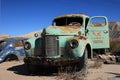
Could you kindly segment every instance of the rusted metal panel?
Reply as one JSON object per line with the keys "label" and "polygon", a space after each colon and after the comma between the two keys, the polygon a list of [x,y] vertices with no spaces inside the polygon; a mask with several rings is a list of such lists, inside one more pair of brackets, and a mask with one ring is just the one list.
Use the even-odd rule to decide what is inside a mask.
{"label": "rusted metal panel", "polygon": [[59,54],[59,49],[58,46],[59,48],[58,37],[56,36],[45,36],[45,46],[46,56],[55,56]]}
{"label": "rusted metal panel", "polygon": [[37,65],[41,66],[39,65],[44,66],[66,66],[76,64],[80,61],[80,58],[57,58],[55,59],[51,58],[37,57],[27,57],[24,59],[24,63],[25,62],[29,64]]}

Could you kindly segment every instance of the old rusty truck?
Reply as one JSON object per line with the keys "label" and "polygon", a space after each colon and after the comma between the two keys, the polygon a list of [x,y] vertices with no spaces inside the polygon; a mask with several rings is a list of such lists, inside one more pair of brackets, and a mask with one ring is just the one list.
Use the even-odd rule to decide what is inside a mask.
{"label": "old rusty truck", "polygon": [[67,14],[59,16],[58,16],[54,18],[52,22],[52,26],[45,27],[42,32],[41,35],[41,37],[37,37],[37,34],[35,34],[35,37],[29,39],[24,42],[24,46],[26,54],[24,61],[28,68],[30,72],[34,72],[36,68],[38,70],[43,70],[43,68],[47,68],[44,70],[51,70],[64,68],[68,66],[73,66],[70,68],[68,68],[73,70],[73,68],[79,71],[83,70],[83,68],[85,72],[87,68],[87,59],[90,58],[90,59],[94,57],[95,55],[95,53],[100,54],[105,54],[107,48],[109,48],[109,36],[108,23],[108,19],[104,16],[95,16],[90,18],[90,17],[84,14]]}

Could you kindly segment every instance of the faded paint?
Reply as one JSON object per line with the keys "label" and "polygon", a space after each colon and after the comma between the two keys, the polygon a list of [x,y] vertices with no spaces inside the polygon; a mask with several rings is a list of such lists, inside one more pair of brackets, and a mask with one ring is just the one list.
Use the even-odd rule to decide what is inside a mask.
{"label": "faded paint", "polygon": [[94,43],[103,43],[103,40],[93,40]]}
{"label": "faded paint", "polygon": [[72,26],[57,26],[53,27],[55,26],[51,26],[46,28],[46,34],[47,32],[49,36],[49,34],[52,35],[77,35],[79,33],[77,33],[80,29],[80,27],[75,28],[77,27],[75,26],[70,27]]}
{"label": "faded paint", "polygon": [[27,39],[24,38],[10,38],[6,39],[0,40],[0,63],[4,61],[5,61],[5,59],[10,55],[14,55],[9,58],[11,59],[12,58],[13,59],[15,55],[18,59],[19,60],[23,60],[23,59],[25,56],[24,47],[22,41]]}
{"label": "faded paint", "polygon": [[[93,48],[95,49],[102,48],[109,48],[110,47],[109,42],[109,34],[108,21],[106,17],[104,16],[96,16],[98,17],[94,16],[96,17],[91,17],[89,22],[88,25],[87,29],[89,30],[87,36],[89,39],[91,43]],[[106,21],[105,22],[104,21],[105,25],[99,26],[92,26],[90,21],[95,18],[102,18]]]}
{"label": "faded paint", "polygon": [[93,32],[94,35],[99,37],[100,35],[101,37],[101,33],[99,32]]}

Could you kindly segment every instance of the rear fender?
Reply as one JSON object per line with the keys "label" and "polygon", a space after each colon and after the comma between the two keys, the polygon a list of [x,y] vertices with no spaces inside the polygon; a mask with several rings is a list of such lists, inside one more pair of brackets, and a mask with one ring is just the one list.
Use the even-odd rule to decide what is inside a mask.
{"label": "rear fender", "polygon": [[18,56],[14,54],[9,54],[5,57],[4,61],[9,60],[7,61],[12,60],[19,60]]}

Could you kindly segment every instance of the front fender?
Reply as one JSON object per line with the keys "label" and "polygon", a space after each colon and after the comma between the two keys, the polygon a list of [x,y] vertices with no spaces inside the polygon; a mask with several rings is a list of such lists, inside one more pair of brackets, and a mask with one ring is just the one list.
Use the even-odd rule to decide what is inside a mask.
{"label": "front fender", "polygon": [[10,52],[12,51],[8,49],[5,50],[3,50],[0,54],[0,62],[3,62],[9,54],[14,54]]}
{"label": "front fender", "polygon": [[71,49],[71,53],[72,57],[82,57],[84,53],[84,51],[86,47],[87,44],[91,44],[90,43],[88,39],[77,39],[79,43],[78,47],[73,49]]}
{"label": "front fender", "polygon": [[[42,54],[42,38],[41,37],[35,38],[37,37],[34,37],[29,39],[25,42],[29,42],[30,46],[30,49],[25,49],[25,55],[28,56],[33,56]],[[25,47],[25,44],[24,45]]]}
{"label": "front fender", "polygon": [[77,48],[73,49],[72,50],[73,55],[74,53],[74,57],[82,57],[84,53],[85,48],[87,44],[87,42],[85,41],[80,40],[79,42],[79,46]]}

